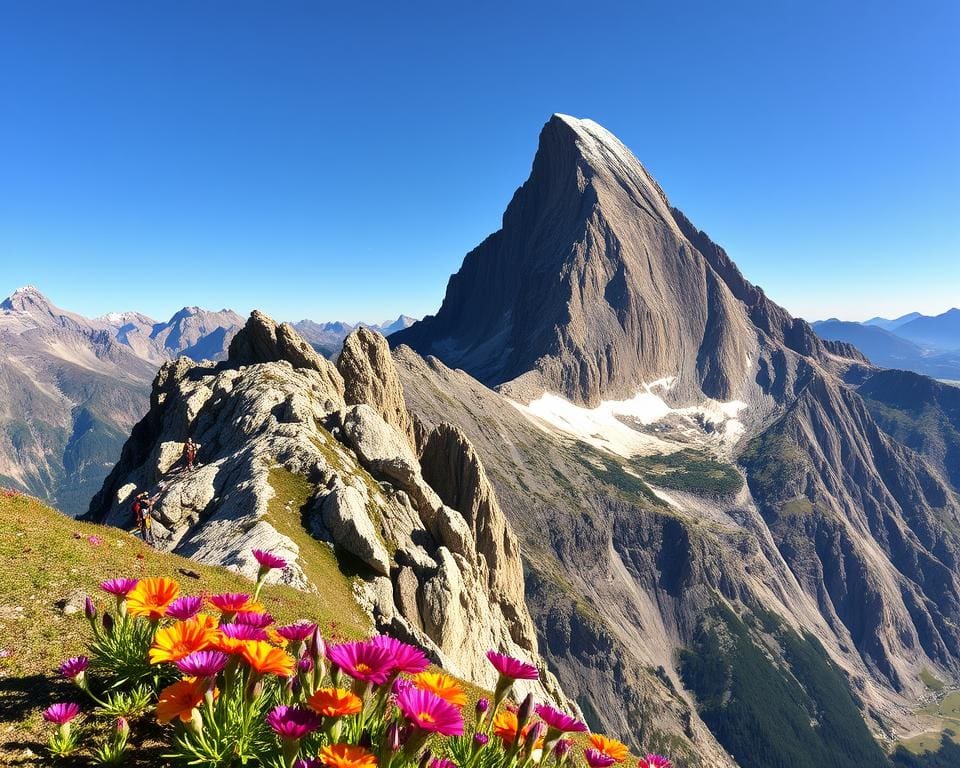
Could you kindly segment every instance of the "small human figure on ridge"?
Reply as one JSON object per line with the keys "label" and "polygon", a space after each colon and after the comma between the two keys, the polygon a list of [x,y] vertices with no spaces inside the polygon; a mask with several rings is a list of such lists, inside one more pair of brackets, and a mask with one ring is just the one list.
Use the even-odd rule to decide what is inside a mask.
{"label": "small human figure on ridge", "polygon": [[198,447],[191,437],[188,437],[184,445],[183,454],[187,470],[193,470]]}

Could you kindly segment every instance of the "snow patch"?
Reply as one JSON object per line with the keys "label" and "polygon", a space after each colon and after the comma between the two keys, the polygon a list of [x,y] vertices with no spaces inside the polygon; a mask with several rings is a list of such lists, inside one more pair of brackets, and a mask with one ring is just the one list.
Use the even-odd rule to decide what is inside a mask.
{"label": "snow patch", "polygon": [[[708,399],[697,405],[680,408],[671,407],[655,390],[666,392],[672,389],[676,381],[674,377],[667,377],[644,385],[635,396],[627,400],[607,401],[592,409],[579,406],[554,393],[547,392],[526,405],[510,399],[511,404],[535,424],[546,431],[566,435],[625,457],[655,453],[672,452],[691,444],[728,446],[736,442],[744,432],[744,426],[736,417],[747,404],[738,400],[724,402]],[[657,435],[640,429],[657,424]]]}

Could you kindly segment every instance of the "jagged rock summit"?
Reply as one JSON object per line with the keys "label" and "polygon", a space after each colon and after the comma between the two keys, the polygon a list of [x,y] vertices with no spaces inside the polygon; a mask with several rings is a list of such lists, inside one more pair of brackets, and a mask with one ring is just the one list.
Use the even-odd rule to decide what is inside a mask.
{"label": "jagged rock summit", "polygon": [[408,344],[423,355],[431,354],[526,402],[548,390],[578,403],[595,406],[602,400],[632,398],[643,385],[670,376],[676,377],[675,394],[682,398],[698,395],[721,400],[765,401],[770,391],[757,381],[795,378],[796,354],[778,355],[784,348],[828,364],[832,353],[857,354],[851,349],[829,349],[802,320],[794,320],[748,283],[720,249],[703,247],[701,234],[670,204],[660,187],[630,151],[611,133],[594,122],[556,114],[544,125],[530,176],[516,192],[504,214],[502,227],[466,256],[460,271],[451,277],[439,312],[389,337],[392,345]]}
{"label": "jagged rock summit", "polygon": [[[420,644],[444,667],[482,685],[493,685],[495,674],[483,656],[490,647],[531,659],[543,669],[542,683],[531,686],[541,698],[560,701],[563,693],[540,659],[535,632],[523,598],[523,573],[517,544],[466,436],[444,427],[443,437],[427,436],[431,448],[421,461],[412,445],[409,416],[385,339],[363,328],[348,337],[338,368],[314,351],[293,329],[256,311],[233,339],[226,362],[197,364],[183,357],[162,367],[154,384],[149,413],[134,429],[121,458],[88,510],[90,519],[126,526],[131,524],[130,500],[140,488],[158,496],[154,512],[159,522],[159,546],[206,562],[225,565],[252,576],[258,568],[249,551],[255,547],[270,548],[293,563],[281,577],[302,589],[322,591],[327,585],[310,580],[317,568],[315,546],[327,546],[354,565],[356,597],[378,628]],[[197,468],[187,469],[180,458],[187,435],[200,443]]]}

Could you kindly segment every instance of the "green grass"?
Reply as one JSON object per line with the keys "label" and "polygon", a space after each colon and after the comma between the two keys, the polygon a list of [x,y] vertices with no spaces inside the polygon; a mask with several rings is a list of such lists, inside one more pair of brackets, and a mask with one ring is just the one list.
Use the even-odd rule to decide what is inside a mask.
{"label": "green grass", "polygon": [[921,671],[919,676],[921,680],[928,689],[934,692],[938,693],[943,691],[945,687],[945,683],[938,678],[927,668],[923,668]]}
{"label": "green grass", "polygon": [[[117,528],[76,521],[27,496],[1,494],[0,499],[0,652],[0,764],[15,766],[28,746],[37,752],[36,742],[49,733],[38,714],[45,706],[64,697],[75,698],[77,693],[54,677],[53,671],[63,658],[84,652],[88,627],[81,611],[66,616],[56,604],[69,596],[94,595],[102,608],[107,602],[98,588],[99,581],[116,576],[171,576],[179,581],[183,590],[191,594],[250,591],[253,583],[236,573],[153,550],[133,536]],[[311,538],[299,525],[299,503],[307,497],[307,482],[289,473],[279,478],[276,506],[270,511],[271,521],[301,547],[301,561],[310,578],[325,591],[320,596],[284,586],[267,586],[262,596],[266,608],[281,622],[305,619],[317,621],[326,635],[354,637],[369,633],[369,621],[353,600],[350,580],[339,571],[336,559],[328,546]]]}
{"label": "green grass", "polygon": [[635,457],[629,460],[628,467],[638,473],[651,484],[679,490],[715,496],[735,494],[743,487],[743,478],[732,465],[720,462],[707,452],[688,448],[671,454],[639,457]]}

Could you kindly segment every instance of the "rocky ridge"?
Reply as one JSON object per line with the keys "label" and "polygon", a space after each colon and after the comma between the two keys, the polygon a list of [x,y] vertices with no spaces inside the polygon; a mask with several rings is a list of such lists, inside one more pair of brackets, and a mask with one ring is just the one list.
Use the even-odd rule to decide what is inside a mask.
{"label": "rocky ridge", "polygon": [[[347,341],[338,368],[315,352],[294,330],[255,311],[231,343],[229,358],[221,364],[198,364],[183,358],[163,366],[154,383],[149,413],[134,429],[118,463],[91,504],[88,518],[129,527],[130,501],[137,488],[159,495],[155,509],[162,548],[252,575],[257,569],[248,552],[256,545],[271,548],[294,563],[282,577],[302,589],[322,591],[323,585],[310,582],[312,556],[303,539],[304,527],[329,544],[343,568],[355,573],[354,590],[377,628],[418,643],[449,670],[479,684],[492,685],[494,674],[482,655],[490,647],[533,660],[542,669],[543,685],[532,685],[543,699],[561,700],[563,693],[539,657],[536,634],[522,597],[523,574],[518,547],[466,436],[444,426],[428,436],[423,469],[405,428],[409,418],[384,339],[370,331],[356,331]],[[200,444],[199,465],[190,472],[180,465],[181,448],[188,434]],[[303,498],[282,498],[289,478],[299,478],[308,485]]]}

